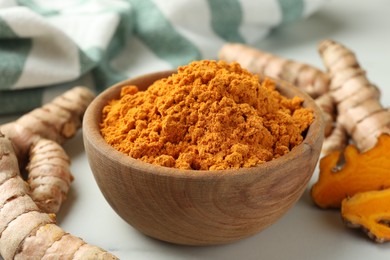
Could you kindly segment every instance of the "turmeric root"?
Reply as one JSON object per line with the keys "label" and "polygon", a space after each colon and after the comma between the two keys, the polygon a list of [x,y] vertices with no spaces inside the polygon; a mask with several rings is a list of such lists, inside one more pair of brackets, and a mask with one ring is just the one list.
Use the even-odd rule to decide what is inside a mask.
{"label": "turmeric root", "polygon": [[287,81],[300,88],[314,98],[315,98],[324,94],[329,90],[329,78],[327,74],[312,66],[283,58],[240,44],[230,43],[226,43],[221,49],[219,53],[219,58],[230,62],[235,61],[241,64],[241,66],[255,74],[260,74]]}
{"label": "turmeric root", "polygon": [[324,140],[322,147],[322,153],[325,155],[338,151],[343,151],[348,144],[349,138],[345,130],[340,124],[336,122],[335,125],[331,131],[331,132]]}
{"label": "turmeric root", "polygon": [[43,138],[32,144],[30,151],[30,159],[28,165],[27,164],[28,177],[27,181],[31,190],[30,194],[37,205],[42,211],[52,213],[58,212],[61,205],[66,199],[73,177],[70,171],[70,159],[59,144],[51,140],[43,139]]}
{"label": "turmeric root", "polygon": [[311,195],[315,203],[322,208],[340,208],[342,200],[348,197],[351,197],[357,193],[366,191],[379,190],[386,188],[390,188],[390,135],[384,134],[379,137],[376,146],[366,152],[360,153],[354,145],[347,146],[344,152],[345,163],[340,170],[337,165],[341,151],[334,152],[322,158],[319,165],[320,171],[319,180],[312,186]]}
{"label": "turmeric root", "polygon": [[370,191],[357,194],[351,198],[347,198],[342,201],[341,211],[342,217],[347,226],[353,228],[361,228],[370,238],[379,243],[390,241],[390,188],[378,191]]}
{"label": "turmeric root", "polygon": [[323,115],[325,127],[324,132],[325,137],[327,137],[331,135],[333,131],[334,127],[335,117],[335,112],[336,114],[333,98],[329,93],[327,93],[322,95],[315,99],[315,101],[318,106],[321,110]]}
{"label": "turmeric root", "polygon": [[116,257],[100,248],[86,244],[83,240],[68,234],[59,227],[55,225],[55,218],[54,214],[42,213],[29,195],[28,186],[20,176],[18,161],[13,148],[11,141],[0,133],[0,254],[5,260],[12,259],[117,259]]}
{"label": "turmeric root", "polygon": [[[4,135],[0,133],[0,254],[6,259],[117,259],[112,255],[97,247],[86,244],[83,240],[68,234],[55,224],[55,215],[46,213],[57,212],[66,196],[73,178],[69,170],[69,159],[60,144],[68,138],[72,137],[81,125],[82,117],[87,107],[94,97],[93,93],[83,87],[77,87],[60,96],[41,108],[36,109],[13,122],[0,126],[0,131],[12,140],[12,144]],[[27,184],[20,176],[19,167],[24,167],[29,158],[27,169],[28,177]]]}
{"label": "turmeric root", "polygon": [[57,213],[62,203],[65,199],[71,182],[73,178],[69,170],[69,159],[59,144],[63,143],[67,139],[73,136],[81,125],[82,117],[87,107],[94,97],[94,94],[87,89],[82,87],[76,87],[56,98],[51,102],[24,115],[15,121],[4,125],[0,126],[0,130],[8,137],[12,140],[21,167],[25,166],[30,154],[31,160],[27,168],[27,172],[32,190],[32,196],[42,210],[49,213]]}
{"label": "turmeric root", "polygon": [[36,142],[38,138],[45,138],[61,144],[66,140],[74,136],[77,130],[81,125],[82,117],[87,107],[94,97],[94,94],[86,88],[82,87],[75,87],[54,99],[49,103],[22,116],[14,122],[13,122],[0,126],[1,131],[12,140],[19,160],[25,160],[27,156],[32,143]]}
{"label": "turmeric root", "polygon": [[379,89],[369,81],[364,70],[362,70],[353,52],[343,45],[331,40],[324,40],[319,45],[319,51],[331,77],[330,92],[337,105],[338,115],[338,121],[355,143],[359,150],[366,151],[374,146],[379,135],[385,133],[390,133],[390,110],[382,107],[379,100]]}

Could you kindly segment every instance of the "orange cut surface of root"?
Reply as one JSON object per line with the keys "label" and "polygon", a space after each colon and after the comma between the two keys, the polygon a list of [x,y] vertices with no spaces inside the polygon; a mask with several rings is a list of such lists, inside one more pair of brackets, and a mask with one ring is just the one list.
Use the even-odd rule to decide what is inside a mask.
{"label": "orange cut surface of root", "polygon": [[341,211],[342,217],[347,226],[353,228],[360,228],[373,240],[379,243],[390,241],[390,188],[378,191],[371,191],[359,193],[351,198],[344,199],[342,202]]}
{"label": "orange cut surface of root", "polygon": [[390,135],[386,134],[382,134],[378,139],[377,143],[372,149],[360,154],[356,147],[352,145],[347,146],[344,152],[345,163],[340,170],[336,165],[340,159],[341,152],[337,151],[329,154],[321,159],[319,167],[320,169],[318,181],[312,186],[311,195],[316,205],[322,208],[340,208],[342,200],[359,192],[378,190],[390,187]]}

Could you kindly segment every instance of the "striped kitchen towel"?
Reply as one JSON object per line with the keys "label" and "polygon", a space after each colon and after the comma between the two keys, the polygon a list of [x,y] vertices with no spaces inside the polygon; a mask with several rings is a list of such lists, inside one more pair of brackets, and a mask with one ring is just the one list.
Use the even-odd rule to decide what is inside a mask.
{"label": "striped kitchen towel", "polygon": [[269,31],[279,25],[297,20],[308,16],[317,10],[325,0],[97,0],[0,0],[0,114],[20,113],[37,107],[64,91],[75,85],[85,85],[99,92],[114,83],[126,78],[153,71],[171,69],[198,59],[215,59],[218,51],[225,42],[238,42],[252,44],[265,37]]}

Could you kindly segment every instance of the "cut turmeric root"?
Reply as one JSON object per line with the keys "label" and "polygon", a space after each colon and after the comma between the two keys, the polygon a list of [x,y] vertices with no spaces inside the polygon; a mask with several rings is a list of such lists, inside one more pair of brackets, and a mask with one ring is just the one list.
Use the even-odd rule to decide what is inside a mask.
{"label": "cut turmeric root", "polygon": [[337,169],[337,164],[340,156],[340,152],[334,152],[322,158],[319,165],[320,171],[319,180],[312,186],[311,195],[316,205],[322,208],[340,208],[342,200],[348,197],[351,197],[357,193],[366,191],[379,190],[386,188],[390,188],[390,135],[384,134],[379,137],[375,147],[363,153],[359,153],[355,146],[351,145],[347,146],[344,152],[345,163],[341,169]]}
{"label": "cut turmeric root", "polygon": [[379,243],[390,241],[390,188],[378,191],[370,191],[357,194],[351,198],[344,199],[342,203],[341,210],[342,217],[347,226],[353,228],[360,228],[373,240]]}
{"label": "cut turmeric root", "polygon": [[[336,125],[332,134],[324,141],[323,150],[335,150],[320,160],[320,171],[318,180],[311,189],[311,195],[316,205],[322,208],[341,208],[342,217],[349,227],[359,227],[365,231],[369,237],[378,242],[390,241],[390,113],[390,109],[382,106],[380,102],[380,90],[368,80],[366,73],[361,67],[354,53],[345,46],[332,40],[324,40],[319,45],[319,51],[330,76],[330,94],[336,104],[337,114]],[[354,144],[343,148],[349,137]]]}

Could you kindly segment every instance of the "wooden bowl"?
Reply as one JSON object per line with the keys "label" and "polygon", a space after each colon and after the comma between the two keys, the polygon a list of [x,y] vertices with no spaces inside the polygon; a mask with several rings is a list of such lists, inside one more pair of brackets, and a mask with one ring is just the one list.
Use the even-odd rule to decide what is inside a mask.
{"label": "wooden bowl", "polygon": [[130,157],[118,151],[104,141],[100,133],[101,112],[107,101],[118,97],[122,86],[130,84],[135,85],[144,90],[156,80],[171,75],[172,71],[151,74],[121,82],[111,87],[99,95],[89,106],[84,116],[83,125],[84,143],[90,166],[101,192],[117,214],[132,226],[148,236],[172,243],[190,245],[208,245],[229,243],[256,234],[276,221],[294,205],[303,193],[312,175],[319,157],[324,135],[322,117],[319,109],[310,97],[296,88],[284,82],[277,81],[277,89],[286,97],[298,96],[304,98],[303,106],[314,110],[315,120],[308,130],[303,143],[284,156],[256,167],[235,170],[207,171],[183,170],[153,165]]}

